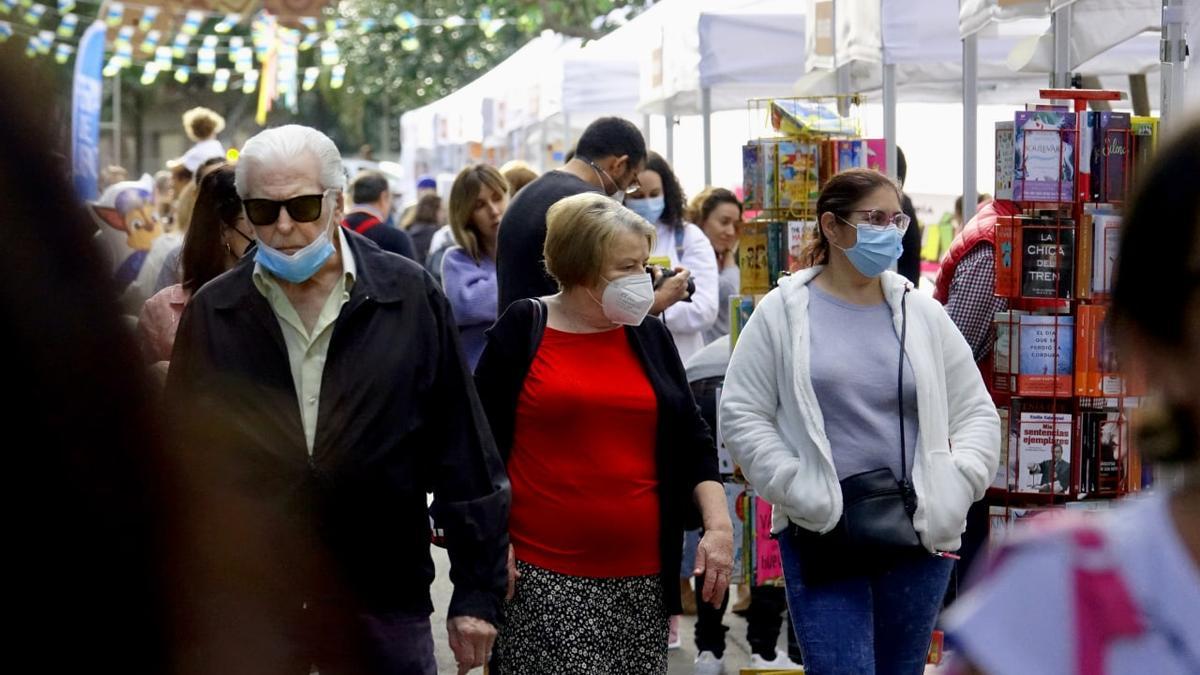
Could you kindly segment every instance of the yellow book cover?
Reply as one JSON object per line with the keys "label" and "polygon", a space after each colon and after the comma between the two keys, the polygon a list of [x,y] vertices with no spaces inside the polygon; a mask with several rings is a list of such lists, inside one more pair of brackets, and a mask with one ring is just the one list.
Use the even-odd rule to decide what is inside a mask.
{"label": "yellow book cover", "polygon": [[770,281],[768,255],[768,223],[749,222],[743,226],[738,248],[741,288],[742,294],[764,294],[770,291]]}

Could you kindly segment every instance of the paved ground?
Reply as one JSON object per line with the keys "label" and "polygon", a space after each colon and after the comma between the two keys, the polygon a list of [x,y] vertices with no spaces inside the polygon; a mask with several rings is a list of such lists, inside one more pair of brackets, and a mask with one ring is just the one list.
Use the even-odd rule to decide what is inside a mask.
{"label": "paved ground", "polygon": [[[453,656],[448,646],[445,625],[445,612],[450,596],[452,587],[448,578],[449,563],[444,550],[433,547],[433,558],[438,572],[433,587],[433,599],[435,611],[432,619],[439,673],[453,675],[457,672]],[[727,633],[726,674],[735,675],[739,669],[749,665],[750,651],[745,638],[746,627],[744,619],[728,612],[724,623],[732,629]],[[694,617],[684,617],[680,625],[683,647],[670,653],[669,675],[690,675],[695,654],[693,635]],[[477,669],[471,675],[478,675],[483,670]],[[786,649],[786,644],[781,640],[780,647]]]}

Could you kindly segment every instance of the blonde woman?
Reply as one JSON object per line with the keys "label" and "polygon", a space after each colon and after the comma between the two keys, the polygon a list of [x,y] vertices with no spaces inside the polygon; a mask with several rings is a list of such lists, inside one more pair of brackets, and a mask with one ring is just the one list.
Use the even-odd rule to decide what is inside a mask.
{"label": "blonde woman", "polygon": [[570,673],[666,673],[668,616],[681,612],[678,577],[683,527],[705,527],[698,549],[696,573],[706,573],[703,600],[720,603],[732,569],[732,532],[710,432],[695,403],[671,336],[661,321],[647,315],[655,296],[646,268],[656,230],[642,218],[604,195],[586,192],[560,200],[549,209],[544,255],[548,272],[560,286],[556,295],[513,302],[492,328],[476,374],[477,387],[512,485],[510,587],[497,654],[501,672],[528,675]]}
{"label": "blonde woman", "polygon": [[450,228],[458,245],[447,251],[441,262],[441,279],[459,329],[464,351],[473,371],[483,350],[485,341],[484,331],[494,323],[498,312],[498,296],[496,276],[496,244],[500,221],[508,205],[508,186],[503,176],[492,166],[480,164],[462,169],[451,188],[449,207]]}

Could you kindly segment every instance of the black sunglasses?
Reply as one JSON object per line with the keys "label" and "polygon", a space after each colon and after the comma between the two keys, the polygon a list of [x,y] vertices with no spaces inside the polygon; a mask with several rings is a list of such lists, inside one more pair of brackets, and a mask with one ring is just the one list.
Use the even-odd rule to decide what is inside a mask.
{"label": "black sunglasses", "polygon": [[247,218],[254,226],[266,226],[273,225],[278,219],[281,208],[285,208],[292,219],[298,222],[314,222],[320,217],[325,193],[312,195],[303,195],[282,201],[278,201],[266,199],[247,199],[242,201]]}

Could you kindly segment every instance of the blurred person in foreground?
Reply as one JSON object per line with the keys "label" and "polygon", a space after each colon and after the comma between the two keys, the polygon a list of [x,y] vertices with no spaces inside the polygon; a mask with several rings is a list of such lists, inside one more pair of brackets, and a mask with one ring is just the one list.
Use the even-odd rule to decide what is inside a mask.
{"label": "blurred person in foreground", "polygon": [[[5,489],[7,569],[15,582],[6,589],[5,608],[13,620],[5,659],[16,670],[75,674],[115,666],[129,673],[169,672],[166,588],[160,565],[164,539],[163,515],[174,496],[159,492],[159,420],[131,332],[121,323],[115,280],[93,235],[96,228],[51,150],[61,135],[41,107],[14,103],[43,100],[55,86],[34,61],[0,59],[0,86],[7,96],[0,115],[0,201],[10,222],[0,254],[0,349],[12,356],[5,370],[6,381],[21,389],[0,410],[0,422],[11,431],[8,467],[12,477]],[[81,626],[64,646],[64,609]]]}
{"label": "blurred person in foreground", "polygon": [[500,172],[504,177],[509,186],[509,197],[512,198],[522,189],[527,185],[537,179],[539,174],[526,162],[519,160],[510,160],[500,167]]}
{"label": "blurred person in foreground", "polygon": [[498,650],[500,673],[518,675],[633,672],[666,673],[668,616],[680,613],[679,575],[684,527],[705,526],[692,573],[707,575],[701,599],[719,605],[731,578],[732,527],[720,479],[712,436],[696,405],[669,332],[658,319],[647,316],[655,296],[646,267],[656,232],[644,219],[604,195],[589,192],[564,198],[549,209],[545,246],[546,269],[561,287],[557,294],[513,302],[487,334],[488,340],[475,377],[513,486],[509,594]]}
{"label": "blurred person in foreground", "polygon": [[255,242],[255,232],[247,221],[234,184],[235,167],[223,166],[208,174],[201,183],[191,221],[182,248],[181,262],[183,282],[163,289],[146,301],[139,316],[138,335],[143,354],[148,364],[158,367],[164,377],[171,354],[180,318],[192,295],[210,281],[234,266]]}
{"label": "blurred person in foreground", "polygon": [[[183,491],[190,494],[191,594],[180,606],[193,639],[183,659],[188,671],[266,673],[435,673],[429,588],[435,573],[429,551],[431,513],[445,534],[454,585],[446,628],[461,672],[484,663],[490,651],[505,583],[509,487],[459,346],[450,308],[441,292],[415,263],[385,252],[339,224],[345,175],[335,143],[315,129],[292,125],[265,130],[245,143],[234,180],[246,215],[259,237],[255,253],[198,291],[188,304],[179,327],[167,382],[167,401],[181,439],[173,447]],[[432,491],[436,500],[428,510],[425,496]]]}
{"label": "blurred person in foreground", "polygon": [[1200,124],[1194,123],[1170,143],[1164,143],[1142,180],[1121,232],[1110,318],[1123,358],[1124,372],[1155,384],[1157,396],[1136,434],[1145,460],[1159,463],[1160,481],[1146,497],[1130,497],[1114,511],[1089,517],[1068,513],[1032,521],[992,556],[989,569],[944,617],[950,643],[959,656],[958,673],[1030,674],[1143,672],[1168,675],[1200,672],[1200,190]]}

